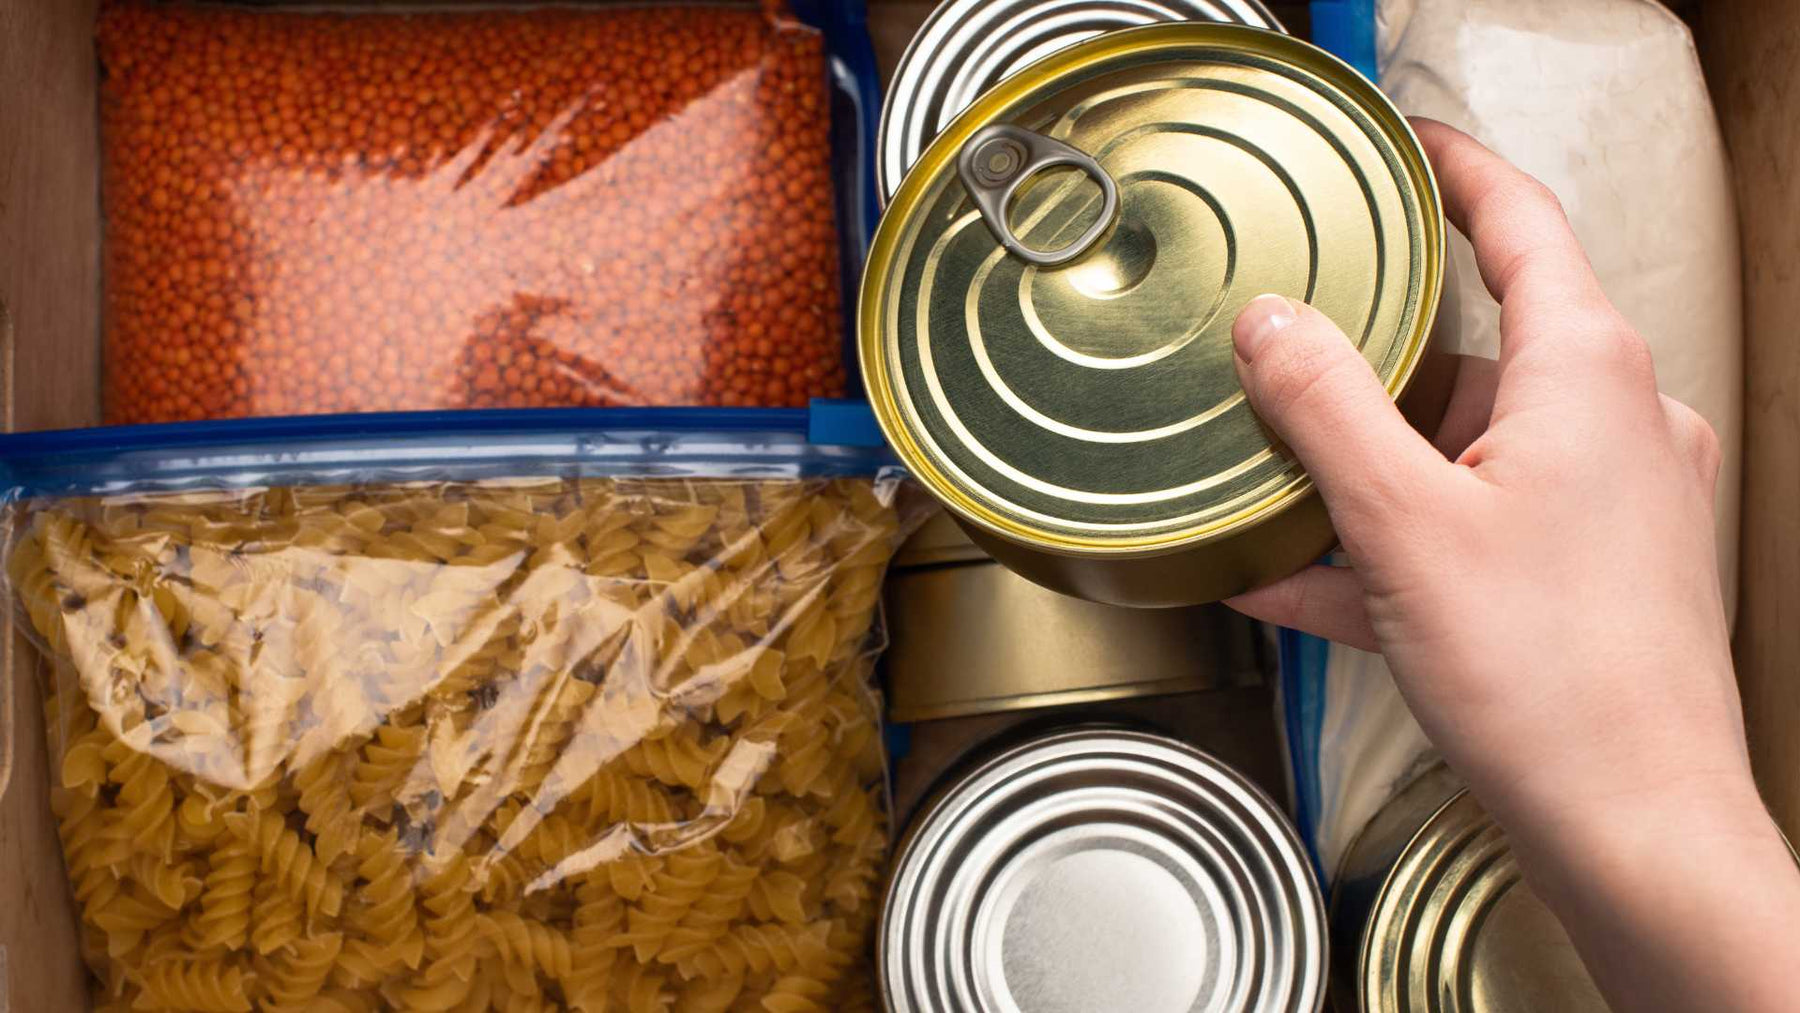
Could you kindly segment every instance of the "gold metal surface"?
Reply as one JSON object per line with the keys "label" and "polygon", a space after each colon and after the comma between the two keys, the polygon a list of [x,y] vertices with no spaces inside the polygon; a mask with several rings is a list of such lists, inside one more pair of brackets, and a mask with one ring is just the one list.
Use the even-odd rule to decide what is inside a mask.
{"label": "gold metal surface", "polygon": [[896,572],[920,566],[929,566],[950,563],[985,561],[992,558],[972,542],[966,533],[948,513],[938,510],[900,547],[890,567]]}
{"label": "gold metal surface", "polygon": [[[1366,80],[1319,49],[1276,33],[1224,25],[1164,24],[1111,33],[1054,54],[995,86],[945,129],[908,174],[883,217],[865,273],[859,323],[864,378],[884,431],[910,470],[965,523],[976,543],[1033,579],[1060,590],[1135,605],[1205,601],[1284,574],[1328,549],[1333,539],[1302,468],[1269,435],[1246,404],[1232,363],[1229,329],[1236,312],[1258,293],[1275,292],[1310,301],[1343,327],[1396,396],[1405,391],[1423,355],[1441,289],[1444,228],[1431,173],[1406,123]],[[1094,253],[1060,269],[1035,268],[1002,249],[968,199],[952,164],[964,141],[995,121],[1034,129],[1094,155],[1120,187],[1120,220]],[[1057,249],[1086,228],[1098,211],[1098,188],[1080,174],[1066,173],[1029,184],[1011,209],[1013,229],[1035,249]]]}
{"label": "gold metal surface", "polygon": [[1336,872],[1329,917],[1332,937],[1332,1008],[1339,1013],[1606,1013],[1608,1008],[1559,923],[1523,879],[1500,828],[1466,790],[1464,780],[1440,764],[1421,774],[1378,811],[1346,852]]}
{"label": "gold metal surface", "polygon": [[885,592],[891,644],[884,658],[890,718],[903,722],[1259,684],[1255,634],[1249,622],[1221,605],[1162,610],[1128,609],[1085,601],[1045,590],[992,561],[893,571]]}
{"label": "gold metal surface", "polygon": [[[1350,919],[1363,927],[1360,943],[1339,933],[1334,941],[1344,973],[1336,978],[1336,1009],[1372,1013],[1604,1013],[1608,1009],[1559,923],[1523,880],[1501,830],[1452,775],[1441,768],[1417,782],[1388,806],[1350,850],[1333,905],[1334,933]],[[1345,894],[1373,881],[1380,884],[1364,918],[1348,919]],[[1429,806],[1448,797],[1434,813]]]}

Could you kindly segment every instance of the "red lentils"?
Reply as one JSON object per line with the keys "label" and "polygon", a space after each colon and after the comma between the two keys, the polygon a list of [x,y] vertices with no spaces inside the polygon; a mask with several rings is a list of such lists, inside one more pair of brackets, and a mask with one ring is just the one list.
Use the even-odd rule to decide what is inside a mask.
{"label": "red lentils", "polygon": [[106,232],[106,417],[116,423],[330,412],[547,405],[790,405],[844,393],[845,375],[824,57],[820,36],[771,7],[673,6],[354,14],[270,12],[120,1],[100,17]]}

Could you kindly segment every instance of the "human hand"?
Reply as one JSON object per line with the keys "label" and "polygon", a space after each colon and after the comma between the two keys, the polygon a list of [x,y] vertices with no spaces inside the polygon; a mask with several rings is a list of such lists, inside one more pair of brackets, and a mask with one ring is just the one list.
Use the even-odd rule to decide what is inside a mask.
{"label": "human hand", "polygon": [[[1414,121],[1441,182],[1447,215],[1472,240],[1484,280],[1502,307],[1500,361],[1467,360],[1435,446],[1408,426],[1365,361],[1328,318],[1279,296],[1253,300],[1233,329],[1240,376],[1253,407],[1307,467],[1329,510],[1352,567],[1316,567],[1231,601],[1243,613],[1385,654],[1401,692],[1429,737],[1505,827],[1530,877],[1541,886],[1615,1002],[1666,1009],[1682,995],[1715,1009],[1752,1008],[1769,993],[1720,990],[1717,975],[1744,968],[1735,954],[1697,968],[1680,936],[1694,928],[1645,898],[1646,872],[1667,891],[1730,860],[1767,876],[1760,898],[1724,892],[1759,927],[1800,940],[1800,877],[1758,799],[1750,775],[1714,550],[1712,493],[1719,462],[1718,441],[1697,413],[1657,393],[1648,347],[1605,297],[1553,194],[1472,140],[1441,123]],[[1664,962],[1661,975],[1640,963],[1648,955]]]}

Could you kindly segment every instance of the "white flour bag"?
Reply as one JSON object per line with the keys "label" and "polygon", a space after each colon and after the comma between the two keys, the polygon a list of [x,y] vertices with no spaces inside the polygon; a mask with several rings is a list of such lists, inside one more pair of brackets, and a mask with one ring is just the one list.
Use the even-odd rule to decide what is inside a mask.
{"label": "white flour bag", "polygon": [[[1724,149],[1690,35],[1682,22],[1653,0],[1380,0],[1375,13],[1381,85],[1405,113],[1436,118],[1467,131],[1551,187],[1562,201],[1607,294],[1650,343],[1661,390],[1699,411],[1718,432],[1724,453],[1717,494],[1717,548],[1728,616],[1735,609],[1742,381],[1739,256],[1735,212]],[[1327,877],[1367,820],[1435,754],[1406,709],[1382,657],[1288,631],[1282,637],[1282,707],[1300,825]],[[1499,308],[1485,290],[1468,243],[1454,237],[1455,294],[1443,311],[1461,316],[1457,352],[1495,357],[1499,346]]]}
{"label": "white flour bag", "polygon": [[[1651,345],[1661,391],[1699,411],[1716,430],[1724,451],[1716,500],[1718,554],[1728,617],[1735,614],[1742,385],[1741,288],[1736,214],[1726,154],[1694,47],[1686,25],[1654,0],[1380,0],[1376,22],[1381,85],[1406,114],[1432,117],[1464,130],[1549,186],[1560,197],[1609,297]],[[1466,240],[1456,237],[1455,256],[1461,296],[1461,351],[1494,358],[1498,350],[1499,308],[1485,291]]]}

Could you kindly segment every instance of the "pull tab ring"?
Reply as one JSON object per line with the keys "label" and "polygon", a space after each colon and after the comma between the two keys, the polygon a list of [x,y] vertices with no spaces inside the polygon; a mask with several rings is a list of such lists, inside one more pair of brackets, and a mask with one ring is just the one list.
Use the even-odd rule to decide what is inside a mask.
{"label": "pull tab ring", "polygon": [[[1119,196],[1115,182],[1092,156],[1066,143],[1011,124],[991,124],[976,132],[962,147],[957,158],[957,173],[993,235],[1009,253],[1037,266],[1054,267],[1071,262],[1088,252],[1111,226],[1118,214]],[[1084,171],[1101,189],[1102,203],[1099,219],[1073,241],[1059,249],[1044,252],[1029,247],[1012,231],[1006,213],[1019,187],[1038,171],[1063,164]]]}

